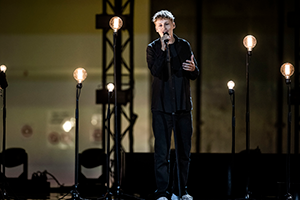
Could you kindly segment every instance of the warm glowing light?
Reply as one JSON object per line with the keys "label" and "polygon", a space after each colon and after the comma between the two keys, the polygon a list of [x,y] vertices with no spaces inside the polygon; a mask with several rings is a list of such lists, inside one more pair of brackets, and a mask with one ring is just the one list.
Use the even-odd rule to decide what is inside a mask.
{"label": "warm glowing light", "polygon": [[4,72],[5,73],[7,69],[8,68],[4,65],[1,65],[0,67],[0,71]]}
{"label": "warm glowing light", "polygon": [[236,84],[232,81],[230,81],[227,83],[228,89],[233,89],[235,85]]}
{"label": "warm glowing light", "polygon": [[123,25],[123,22],[121,18],[116,16],[112,18],[111,19],[109,23],[110,27],[115,31],[113,32],[117,32]]}
{"label": "warm glowing light", "polygon": [[282,75],[287,79],[290,79],[291,75],[292,76],[294,72],[294,66],[292,64],[288,63],[284,63],[281,67],[280,72],[281,70]]}
{"label": "warm glowing light", "polygon": [[107,86],[108,91],[111,92],[114,90],[114,84],[112,83],[108,83]]}
{"label": "warm glowing light", "polygon": [[82,83],[86,78],[87,77],[87,73],[85,69],[83,68],[78,68],[74,71],[73,76],[78,83]]}
{"label": "warm glowing light", "polygon": [[257,42],[256,38],[255,37],[251,35],[247,35],[243,40],[243,42],[244,46],[249,50],[247,51],[252,51],[252,49],[256,46]]}
{"label": "warm glowing light", "polygon": [[74,126],[74,120],[76,119],[73,118],[69,120],[68,120],[63,123],[62,127],[65,132],[70,132],[70,131]]}

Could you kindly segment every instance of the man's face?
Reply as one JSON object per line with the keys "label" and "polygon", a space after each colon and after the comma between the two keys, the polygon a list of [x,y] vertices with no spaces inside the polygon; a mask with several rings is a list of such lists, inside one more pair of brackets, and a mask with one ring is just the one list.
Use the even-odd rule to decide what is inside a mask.
{"label": "man's face", "polygon": [[161,37],[163,36],[166,31],[168,33],[170,37],[173,37],[173,30],[175,27],[175,22],[172,22],[170,19],[166,18],[158,18],[155,22],[155,27],[156,31],[160,36]]}

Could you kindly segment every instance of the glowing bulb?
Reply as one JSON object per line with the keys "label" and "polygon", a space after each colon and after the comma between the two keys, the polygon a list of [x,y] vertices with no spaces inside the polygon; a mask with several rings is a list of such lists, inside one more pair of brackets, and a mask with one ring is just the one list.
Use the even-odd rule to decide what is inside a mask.
{"label": "glowing bulb", "polygon": [[4,65],[1,65],[0,67],[0,71],[4,72],[5,73],[7,69],[8,68]]}
{"label": "glowing bulb", "polygon": [[117,32],[123,25],[123,22],[121,18],[116,16],[112,18],[111,19],[109,23],[110,27],[115,31],[113,32]]}
{"label": "glowing bulb", "polygon": [[227,84],[229,90],[230,88],[232,90],[234,88],[235,84],[233,81],[229,81]]}
{"label": "glowing bulb", "polygon": [[62,126],[62,127],[65,132],[69,132],[73,127],[74,126],[74,122],[73,122],[69,120],[65,121],[63,125]]}
{"label": "glowing bulb", "polygon": [[281,70],[282,75],[287,79],[290,79],[291,75],[292,76],[294,72],[294,66],[292,64],[288,63],[284,63],[281,67],[280,72]]}
{"label": "glowing bulb", "polygon": [[114,84],[113,83],[109,83],[108,85],[107,83],[107,88],[109,92],[112,92],[114,89]]}
{"label": "glowing bulb", "polygon": [[256,38],[255,37],[251,35],[247,35],[243,40],[243,42],[244,46],[249,50],[247,51],[252,51],[252,49],[256,46],[257,42]]}
{"label": "glowing bulb", "polygon": [[87,73],[85,69],[83,68],[78,68],[74,71],[73,76],[78,83],[82,83],[86,78],[87,77]]}

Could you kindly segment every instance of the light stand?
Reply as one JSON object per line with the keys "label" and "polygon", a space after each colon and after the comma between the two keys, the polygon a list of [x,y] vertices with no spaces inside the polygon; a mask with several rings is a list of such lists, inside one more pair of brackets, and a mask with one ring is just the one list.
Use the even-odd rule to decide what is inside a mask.
{"label": "light stand", "polygon": [[288,63],[284,63],[281,67],[280,72],[281,70],[282,75],[286,78],[286,82],[288,89],[288,115],[287,140],[287,147],[286,166],[286,188],[287,194],[286,192],[285,199],[288,200],[292,200],[293,198],[291,194],[290,193],[290,158],[291,138],[291,123],[292,119],[291,108],[291,82],[290,78],[293,74],[294,72],[294,68],[292,64]]}
{"label": "light stand", "polygon": [[107,191],[103,198],[98,198],[99,200],[102,199],[111,200],[112,198],[112,194],[110,191],[109,184],[110,186],[109,175],[109,171],[110,153],[110,115],[111,117],[110,110],[110,100],[112,96],[112,93],[114,89],[114,85],[113,83],[109,83],[108,85],[107,83],[108,95],[108,102],[107,119],[107,147],[106,168],[106,183]]}
{"label": "light stand", "polygon": [[[248,159],[249,161],[250,153],[249,147],[250,145],[250,119],[249,100],[249,65],[250,57],[252,54],[252,50],[256,45],[257,42],[255,37],[251,35],[247,35],[243,40],[243,43],[246,48],[247,48],[246,61],[246,153],[248,157],[247,161]],[[249,172],[250,174],[249,164],[245,167],[247,167],[247,175],[246,186],[245,199],[249,199],[250,197],[249,187],[250,177]]]}
{"label": "light stand", "polygon": [[120,87],[118,84],[117,79],[117,50],[116,46],[117,38],[117,34],[118,30],[122,27],[123,23],[122,19],[119,17],[115,16],[114,18],[113,16],[109,22],[110,27],[114,30],[113,36],[113,40],[114,58],[114,74],[115,94],[115,100],[114,104],[115,108],[114,110],[115,118],[115,169],[115,175],[114,179],[116,186],[115,184],[116,189],[115,194],[115,199],[118,199],[117,200],[121,198],[121,196],[127,196],[132,198],[141,199],[141,198],[134,197],[130,195],[122,193],[121,191],[120,178],[120,134],[118,124],[118,95],[118,91]]}
{"label": "light stand", "polygon": [[[3,198],[7,197],[7,193],[5,187],[6,180],[5,171],[5,159],[6,141],[6,88],[8,85],[6,78],[6,73],[5,75],[6,69],[7,69],[5,65],[1,65],[0,68],[0,87],[2,88],[3,106],[3,132],[2,151],[2,172],[0,171],[1,176],[0,179],[3,185],[1,188],[1,192],[3,196]],[[0,168],[1,170],[1,166]]]}
{"label": "light stand", "polygon": [[228,192],[229,196],[234,196],[233,193],[233,172],[234,164],[235,146],[235,93],[234,88],[235,84],[233,81],[229,81],[227,84],[230,97],[232,104],[232,151],[231,149],[232,156],[232,160],[230,174],[229,178],[230,180],[228,186]]}
{"label": "light stand", "polygon": [[118,99],[117,74],[117,69],[116,62],[117,64],[116,57],[116,47],[117,31],[122,27],[123,23],[123,21],[118,17],[113,17],[110,21],[109,23],[111,27],[114,31],[113,36],[114,59],[114,73],[115,93],[115,103],[114,101],[115,109],[115,156],[115,175],[114,180],[116,184],[116,192],[117,198],[120,194],[120,159],[119,150],[120,152],[119,143],[119,138],[120,136],[118,124],[118,104],[117,97]]}
{"label": "light stand", "polygon": [[87,73],[85,69],[81,68],[77,68],[74,72],[73,75],[75,79],[78,83],[76,89],[77,87],[76,94],[76,101],[75,120],[76,118],[75,125],[75,180],[74,189],[71,191],[72,199],[73,200],[83,199],[79,196],[78,187],[78,172],[79,164],[78,143],[78,139],[79,121],[79,99],[81,91],[82,86],[82,82],[86,79],[87,75]]}

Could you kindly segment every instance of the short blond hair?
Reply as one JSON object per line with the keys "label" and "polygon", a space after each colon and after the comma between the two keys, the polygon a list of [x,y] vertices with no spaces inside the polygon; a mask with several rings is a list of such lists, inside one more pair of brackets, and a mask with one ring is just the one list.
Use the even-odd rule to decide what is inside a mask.
{"label": "short blond hair", "polygon": [[167,10],[162,10],[157,12],[156,12],[152,18],[152,22],[154,22],[155,23],[157,19],[170,19],[173,23],[175,19],[175,18],[171,12]]}

